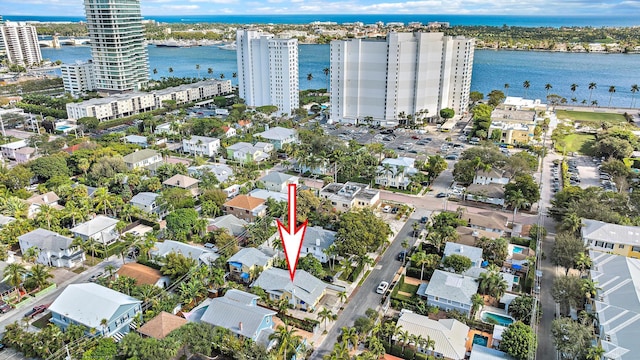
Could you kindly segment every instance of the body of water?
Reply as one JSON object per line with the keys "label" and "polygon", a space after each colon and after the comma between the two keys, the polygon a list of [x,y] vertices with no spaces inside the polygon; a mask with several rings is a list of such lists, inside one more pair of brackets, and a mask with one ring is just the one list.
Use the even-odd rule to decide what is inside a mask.
{"label": "body of water", "polygon": [[[143,13],[143,18],[169,23],[217,23],[240,24],[307,24],[315,21],[345,23],[362,22],[368,24],[380,21],[384,23],[395,22],[402,22],[406,24],[410,22],[421,22],[425,24],[432,21],[448,22],[452,25],[474,25],[501,26],[505,24],[509,26],[540,27],[582,26],[605,27],[623,27],[640,25],[640,21],[634,13],[627,16],[565,16],[483,15],[429,14],[332,14],[278,15],[178,15],[164,16],[150,15],[146,17]],[[69,22],[85,21],[85,17],[79,16],[32,16],[6,15],[4,19],[14,21]]]}
{"label": "body of water", "polygon": [[[589,99],[596,100],[600,106],[607,106],[611,97],[611,106],[630,106],[633,95],[630,91],[631,85],[640,83],[640,77],[637,72],[640,67],[640,55],[626,54],[601,54],[492,50],[476,50],[475,55],[471,89],[486,94],[496,88],[512,96],[524,96],[546,100],[547,91],[544,86],[548,83],[553,86],[549,92],[564,96],[571,104],[571,98],[575,97],[578,102]],[[151,73],[151,77],[157,79],[170,76],[209,77],[206,70],[212,67],[214,76],[219,78],[221,73],[235,85],[237,81],[231,76],[237,71],[236,52],[220,49],[216,46],[208,46],[185,48],[159,48],[149,45],[150,70],[156,69],[158,74]],[[327,79],[322,70],[329,67],[330,45],[299,45],[299,83],[301,89],[327,88]],[[66,63],[90,59],[90,48],[85,46],[74,47],[66,46],[60,49],[42,48],[43,57],[54,61],[60,60]],[[588,88],[590,82],[595,82],[598,87],[591,92]],[[574,83],[578,85],[576,92],[572,93],[569,87]],[[527,91],[522,86],[524,81],[529,81],[530,87]],[[615,93],[609,93],[610,85],[615,87]],[[312,74],[313,80],[307,80],[307,74]],[[174,73],[169,73],[169,67],[173,67]],[[196,64],[200,65],[199,74],[196,68]],[[508,89],[503,88],[506,83],[510,85]]]}

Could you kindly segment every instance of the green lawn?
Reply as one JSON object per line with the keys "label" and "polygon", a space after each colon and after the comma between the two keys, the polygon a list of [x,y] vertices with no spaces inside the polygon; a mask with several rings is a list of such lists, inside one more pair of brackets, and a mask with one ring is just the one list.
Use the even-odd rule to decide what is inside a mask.
{"label": "green lawn", "polygon": [[595,135],[591,134],[576,133],[568,135],[564,138],[565,146],[563,147],[561,143],[555,143],[555,150],[558,152],[567,154],[571,152],[577,152],[583,154],[590,154],[592,145],[595,143]]}
{"label": "green lawn", "polygon": [[558,119],[568,119],[575,122],[586,123],[594,123],[599,124],[603,122],[607,122],[615,124],[620,123],[626,124],[626,120],[624,116],[620,114],[614,113],[589,112],[581,111],[577,111],[557,110],[556,113]]}
{"label": "green lawn", "polygon": [[414,295],[417,291],[419,286],[406,283],[403,283],[399,285],[399,291],[400,291]]}

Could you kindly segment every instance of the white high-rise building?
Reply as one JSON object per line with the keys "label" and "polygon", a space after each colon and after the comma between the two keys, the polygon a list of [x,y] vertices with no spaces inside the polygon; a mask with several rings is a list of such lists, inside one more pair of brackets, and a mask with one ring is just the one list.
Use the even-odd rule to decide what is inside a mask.
{"label": "white high-rise building", "polygon": [[96,90],[94,66],[91,60],[87,62],[78,61],[73,64],[61,64],[61,74],[65,90],[75,96],[88,91]]}
{"label": "white high-rise building", "polygon": [[390,32],[385,40],[369,39],[355,39],[332,41],[330,66],[331,118],[335,121],[353,123],[366,121],[387,126],[393,126],[403,122],[416,121],[438,115],[442,108],[453,108],[458,115],[467,112],[474,53],[474,39],[445,36],[441,33],[400,33]]}
{"label": "white high-rise building", "polygon": [[42,61],[42,57],[38,41],[36,29],[34,26],[23,23],[17,23],[8,21],[0,26],[0,32],[2,39],[3,47],[6,52],[9,63],[25,66],[29,66],[38,64]]}
{"label": "white high-rise building", "polygon": [[255,30],[239,29],[237,33],[236,43],[237,49],[239,96],[244,99],[247,106],[255,106],[274,105],[278,107],[278,114],[292,114],[299,106],[298,51],[298,39],[280,39],[271,34],[262,33]]}
{"label": "white high-rise building", "polygon": [[96,80],[96,89],[109,92],[117,92],[139,90],[148,83],[149,72],[148,57],[140,6],[140,0],[84,0],[87,23]]}

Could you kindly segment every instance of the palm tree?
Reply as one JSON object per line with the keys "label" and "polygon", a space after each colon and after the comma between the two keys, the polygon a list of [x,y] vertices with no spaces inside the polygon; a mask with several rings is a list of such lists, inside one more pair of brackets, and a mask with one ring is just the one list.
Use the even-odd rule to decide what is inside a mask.
{"label": "palm tree", "polygon": [[310,83],[313,79],[313,75],[312,73],[308,73],[306,79],[307,77],[307,81]]}
{"label": "palm tree", "polygon": [[100,322],[101,327],[102,325],[103,330],[103,334],[106,334],[106,332],[108,329],[108,320],[105,318],[103,318]]}
{"label": "palm tree", "polygon": [[606,352],[602,347],[598,345],[599,346],[592,346],[592,347],[588,349],[587,354],[585,354],[585,359],[588,360],[601,360],[605,354]]}
{"label": "palm tree", "polygon": [[592,94],[593,90],[597,88],[597,84],[595,82],[591,82],[590,84],[589,82],[588,89],[590,90],[590,94],[589,98],[588,103],[591,103]]}
{"label": "palm tree", "polygon": [[510,84],[509,83],[505,83],[504,86],[505,92],[505,96],[508,96],[508,89],[510,88]]}
{"label": "palm tree", "polygon": [[398,335],[398,340],[402,342],[402,352],[404,352],[406,346],[409,342],[409,340],[411,336],[408,330],[403,330],[405,331],[400,331]]}
{"label": "palm tree", "polygon": [[581,217],[574,212],[570,212],[564,217],[561,223],[561,228],[566,231],[572,234],[578,234],[582,226],[582,221]]}
{"label": "palm tree", "polygon": [[472,307],[471,310],[471,317],[472,319],[477,312],[484,304],[484,300],[482,296],[476,293],[471,296]]}
{"label": "palm tree", "polygon": [[548,84],[545,84],[545,89],[547,92],[547,98],[549,95],[549,91],[552,89],[552,85],[550,83],[546,83]]}
{"label": "palm tree", "polygon": [[171,67],[168,68],[169,73],[173,73],[174,69]]}
{"label": "palm tree", "polygon": [[297,330],[292,327],[288,327],[285,323],[285,326],[278,326],[275,332],[268,337],[272,340],[277,340],[278,344],[278,353],[283,353],[283,360],[288,360],[287,354],[287,350],[295,346],[301,337],[297,335],[294,335]]}
{"label": "palm tree", "polygon": [[326,308],[323,308],[322,310],[318,312],[318,318],[320,321],[324,321],[325,325],[325,330],[326,332],[327,325],[327,321],[331,320],[332,321],[336,319],[337,319],[337,315],[335,314],[330,310]]}
{"label": "palm tree", "polygon": [[428,262],[428,258],[426,252],[422,251],[421,251],[414,253],[411,257],[411,263],[416,266],[420,266],[421,268],[421,273],[420,280],[423,280],[424,265]]}
{"label": "palm tree", "polygon": [[34,246],[30,247],[24,252],[22,257],[24,261],[30,262],[35,264],[35,263],[38,258],[40,253],[40,249]]}
{"label": "palm tree", "polygon": [[637,93],[640,89],[638,85],[636,84],[635,84],[631,86],[632,97],[632,101],[631,106],[633,108],[635,104],[635,99],[636,91]]}
{"label": "palm tree", "polygon": [[156,75],[158,72],[157,68],[154,68],[153,70],[153,74]]}
{"label": "palm tree", "polygon": [[53,275],[49,272],[49,268],[47,266],[40,264],[36,264],[31,268],[30,273],[30,278],[36,286],[37,289],[41,289],[48,285],[48,279],[53,278]]}
{"label": "palm tree", "polygon": [[341,337],[342,341],[346,341],[348,345],[352,346],[355,350],[357,348],[359,341],[359,336],[356,329],[353,327],[342,327],[341,330]]}
{"label": "palm tree", "polygon": [[347,295],[346,291],[340,291],[342,292],[338,292],[337,295],[341,302],[344,303],[345,303],[347,299]]}
{"label": "palm tree", "polygon": [[526,80],[523,83],[523,87],[525,90],[525,94],[524,98],[527,98],[527,94],[528,90],[530,87],[530,81]]}
{"label": "palm tree", "polygon": [[530,204],[529,202],[524,196],[520,190],[507,194],[507,201],[513,208],[513,217],[512,224],[515,224],[515,219],[518,209],[529,206]]}
{"label": "palm tree", "polygon": [[327,91],[329,91],[330,84],[329,83],[329,79],[330,69],[329,67],[325,67],[324,69],[323,67],[323,74],[324,74],[327,81]]}
{"label": "palm tree", "polygon": [[570,89],[571,89],[573,95],[575,95],[575,92],[579,86],[579,85],[574,83],[570,85]]}
{"label": "palm tree", "polygon": [[196,64],[195,67],[197,71],[197,76],[199,80],[200,77],[200,64]]}
{"label": "palm tree", "polygon": [[114,265],[110,264],[107,264],[104,269],[109,273],[109,277],[112,278],[113,278],[113,273],[115,272],[116,268]]}
{"label": "palm tree", "polygon": [[27,270],[22,264],[18,263],[12,263],[8,264],[3,273],[3,277],[8,278],[9,283],[17,289],[19,301],[21,298],[21,294],[19,290],[23,282],[25,276],[27,272]]}
{"label": "palm tree", "polygon": [[608,106],[609,108],[611,103],[613,93],[617,92],[616,91],[616,87],[614,86],[610,86],[608,92],[610,93],[610,97],[609,101]]}
{"label": "palm tree", "polygon": [[585,296],[586,298],[590,299],[594,298],[597,294],[597,291],[602,289],[596,285],[598,285],[598,283],[590,279],[582,279],[581,282],[580,289]]}
{"label": "palm tree", "polygon": [[210,66],[207,70],[207,73],[210,75],[212,75],[214,71],[213,70]]}
{"label": "palm tree", "polygon": [[581,252],[576,255],[574,260],[575,264],[575,268],[580,271],[581,274],[585,274],[586,270],[590,269],[592,265],[592,261],[590,257],[585,253]]}
{"label": "palm tree", "polygon": [[[405,252],[405,254],[407,253],[407,249],[410,247],[408,239],[404,239],[401,244],[401,245]],[[406,262],[407,256],[403,256],[403,266],[404,266]]]}

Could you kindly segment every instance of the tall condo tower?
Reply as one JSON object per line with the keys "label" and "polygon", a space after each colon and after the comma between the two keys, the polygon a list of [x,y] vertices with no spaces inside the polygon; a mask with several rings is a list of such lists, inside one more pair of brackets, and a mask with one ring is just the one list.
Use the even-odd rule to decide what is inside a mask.
{"label": "tall condo tower", "polygon": [[149,71],[148,58],[140,7],[140,0],[84,0],[87,23],[96,80],[96,89],[103,91],[116,93],[127,91],[138,90],[148,82]]}
{"label": "tall condo tower", "polygon": [[255,106],[274,105],[278,107],[278,114],[292,114],[299,106],[298,51],[298,39],[280,39],[271,34],[262,33],[254,30],[239,29],[236,37],[239,92],[239,96],[244,99],[248,106]]}
{"label": "tall condo tower", "polygon": [[38,64],[42,61],[42,57],[38,41],[36,30],[34,26],[23,23],[10,22],[8,21],[0,26],[1,41],[9,62],[16,65],[29,66]]}
{"label": "tall condo tower", "polygon": [[332,41],[330,47],[331,76],[330,80],[331,102],[331,118],[335,121],[353,123],[366,121],[387,126],[394,126],[402,122],[437,116],[442,108],[453,108],[458,115],[467,111],[474,55],[474,39],[445,36],[441,33],[400,33],[390,32],[385,40],[369,39],[356,39]]}

